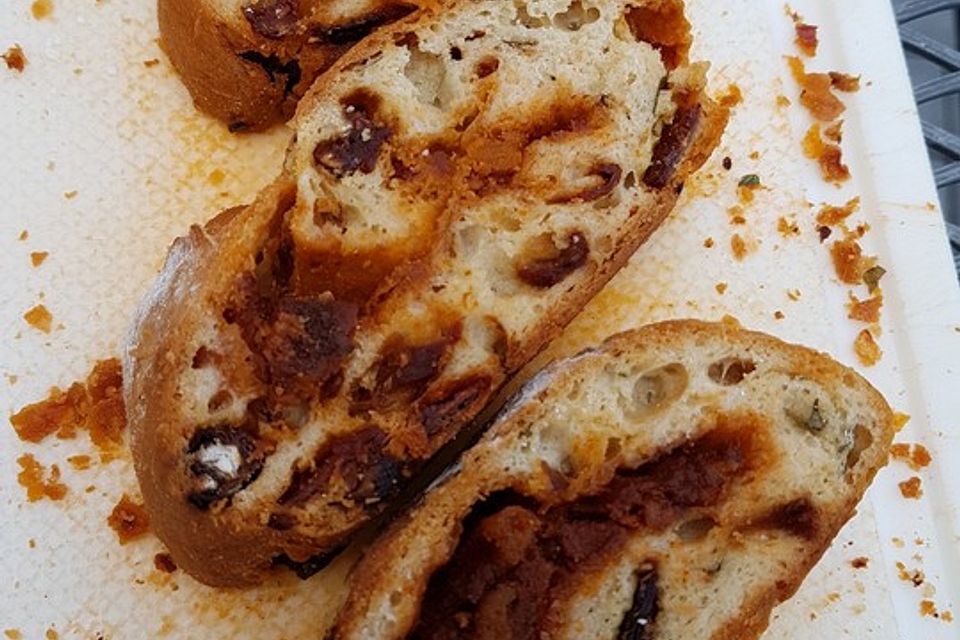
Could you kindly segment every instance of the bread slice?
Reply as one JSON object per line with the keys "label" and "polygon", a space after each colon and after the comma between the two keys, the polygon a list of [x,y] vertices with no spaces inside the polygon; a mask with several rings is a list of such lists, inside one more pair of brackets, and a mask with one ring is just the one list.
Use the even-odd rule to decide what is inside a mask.
{"label": "bread slice", "polygon": [[431,0],[158,0],[158,18],[161,45],[200,109],[224,121],[233,130],[258,130],[288,119],[315,78],[354,45],[379,27],[392,23],[415,12],[420,7],[435,3]]}
{"label": "bread slice", "polygon": [[611,0],[551,0],[522,4],[468,0],[379,31],[349,53],[318,81],[299,107],[296,136],[280,178],[247,209],[230,210],[176,243],[131,332],[125,374],[133,453],[150,520],[179,566],[206,583],[221,585],[255,584],[278,562],[309,575],[364,522],[376,517],[432,456],[476,416],[508,378],[562,329],[668,215],[687,176],[711,153],[727,117],[704,93],[703,67],[686,64],[687,26],[680,3],[651,0],[648,5]]}
{"label": "bread slice", "polygon": [[875,473],[885,462],[894,431],[892,413],[881,395],[853,371],[816,352],[729,324],[671,320],[614,336],[599,347],[547,368],[521,389],[478,444],[425,495],[420,504],[373,545],[351,577],[351,592],[329,637],[339,640],[369,638],[598,638],[665,640],[748,640],[761,635],[773,606],[791,596],[854,509]]}

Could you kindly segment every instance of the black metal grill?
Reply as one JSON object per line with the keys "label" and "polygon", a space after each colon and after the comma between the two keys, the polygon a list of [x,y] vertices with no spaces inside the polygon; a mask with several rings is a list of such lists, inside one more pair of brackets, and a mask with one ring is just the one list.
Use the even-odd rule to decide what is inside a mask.
{"label": "black metal grill", "polygon": [[[894,0],[901,38],[911,70],[915,98],[920,109],[922,129],[930,153],[958,275],[960,275],[960,173],[960,52],[956,49],[960,41],[960,0]],[[938,37],[931,34],[931,22],[925,19],[936,14]],[[927,61],[926,74],[921,74],[920,61]],[[942,40],[944,33],[953,40],[949,43]],[[921,75],[933,75],[920,80]]]}

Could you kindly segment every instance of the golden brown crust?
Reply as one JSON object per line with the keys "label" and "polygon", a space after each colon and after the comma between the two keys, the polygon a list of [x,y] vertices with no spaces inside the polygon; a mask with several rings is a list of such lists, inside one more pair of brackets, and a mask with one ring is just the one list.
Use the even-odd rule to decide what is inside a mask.
{"label": "golden brown crust", "polygon": [[270,5],[272,0],[238,3],[232,19],[219,14],[210,0],[157,0],[161,46],[180,75],[199,109],[223,121],[233,131],[260,130],[289,119],[314,79],[352,47],[356,40],[330,42],[311,34],[332,26],[346,31],[353,25],[361,25],[358,34],[365,32],[364,24],[389,23],[420,6],[433,5],[433,0],[413,0],[372,2],[359,15],[338,17],[333,25],[324,18],[325,4],[317,0],[299,1],[301,18],[288,32],[279,37],[265,37],[252,28],[242,8],[257,4]]}
{"label": "golden brown crust", "polygon": [[[360,637],[376,628],[384,638],[403,637],[417,618],[432,572],[448,562],[462,532],[460,522],[474,505],[492,493],[508,486],[528,496],[538,496],[535,477],[504,469],[537,468],[509,465],[507,453],[517,446],[516,437],[538,431],[537,420],[550,415],[557,406],[567,405],[570,384],[587,385],[599,378],[606,362],[628,360],[637,352],[669,352],[678,345],[727,345],[730,352],[776,354],[776,363],[771,366],[791,380],[811,380],[824,389],[843,390],[866,408],[873,440],[850,469],[836,479],[840,500],[816,505],[818,521],[812,535],[795,540],[789,560],[780,563],[782,573],[767,577],[756,591],[740,594],[740,607],[732,617],[716,619],[710,640],[749,640],[761,637],[773,608],[793,595],[855,509],[877,471],[885,464],[895,428],[893,414],[883,397],[856,373],[826,355],[727,323],[717,324],[691,320],[677,320],[654,324],[608,338],[600,347],[568,361],[558,363],[522,389],[479,444],[469,451],[442,482],[424,496],[423,501],[375,542],[351,576],[350,593],[329,636],[337,640]],[[534,446],[524,445],[530,456],[539,455]],[[610,630],[592,630],[598,638]],[[391,590],[398,590],[403,596],[389,597]],[[643,427],[655,433],[655,423]],[[750,545],[749,539],[743,539],[737,545]],[[646,455],[656,456],[656,448]],[[678,555],[683,550],[671,546]]]}

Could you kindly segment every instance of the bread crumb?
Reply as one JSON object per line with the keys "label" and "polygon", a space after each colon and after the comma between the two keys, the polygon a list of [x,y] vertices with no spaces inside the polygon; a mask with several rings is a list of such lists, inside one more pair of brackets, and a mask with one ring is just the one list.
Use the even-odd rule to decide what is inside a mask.
{"label": "bread crumb", "polygon": [[32,267],[38,267],[45,261],[50,252],[42,251],[40,252],[31,252],[30,256]]}
{"label": "bread crumb", "polygon": [[782,108],[789,107],[792,103],[789,98],[781,94],[776,97],[776,103],[777,107]]}
{"label": "bread crumb", "polygon": [[155,58],[143,61],[143,63],[144,67],[149,68],[153,67],[159,64],[160,63],[159,59]]}
{"label": "bread crumb", "polygon": [[818,43],[817,32],[818,27],[799,21],[795,21],[795,43],[800,50],[806,55],[813,58],[817,52]]}
{"label": "bread crumb", "polygon": [[716,291],[720,294],[723,295],[727,289],[728,286],[726,282],[718,282],[715,286]]}
{"label": "bread crumb", "polygon": [[78,195],[78,191],[76,190],[70,190],[72,191],[68,191],[63,194],[66,200],[67,199],[73,199]]}
{"label": "bread crumb", "polygon": [[865,366],[873,366],[882,358],[882,351],[875,341],[874,337],[869,330],[865,329],[859,332],[854,342],[854,350],[861,364]]}
{"label": "bread crumb", "polygon": [[[712,237],[709,237],[704,240],[703,245],[706,248],[712,248],[714,245],[714,241]],[[958,327],[958,332],[960,332],[960,327]]]}
{"label": "bread crumb", "polygon": [[91,457],[88,455],[75,455],[67,458],[67,462],[70,463],[73,468],[77,470],[85,470],[90,468],[91,464]]}
{"label": "bread crumb", "polygon": [[52,0],[34,0],[31,6],[31,12],[35,20],[39,20],[47,18],[52,15],[53,9],[53,4]]}
{"label": "bread crumb", "polygon": [[28,239],[29,235],[29,234],[27,230],[22,230],[19,235],[18,238],[19,241],[24,241]]}
{"label": "bread crumb", "polygon": [[802,292],[798,289],[792,289],[787,291],[786,296],[792,301],[797,301],[802,297]]}
{"label": "bread crumb", "polygon": [[774,312],[773,317],[777,320],[781,320],[785,318],[785,316],[783,312],[779,310],[778,310]]}
{"label": "bread crumb", "polygon": [[172,573],[177,570],[177,566],[169,553],[157,553],[154,557],[154,565],[157,570],[166,573]]}
{"label": "bread crumb", "polygon": [[22,636],[21,632],[17,629],[4,629],[4,635],[11,640],[21,640]]}
{"label": "bread crumb", "polygon": [[742,225],[746,224],[746,219],[744,216],[744,210],[740,205],[735,205],[727,209],[729,220],[731,225]]}
{"label": "bread crumb", "polygon": [[727,171],[731,170],[733,165],[732,160],[729,156],[725,156],[722,161],[722,167]]}
{"label": "bread crumb", "polygon": [[795,221],[789,220],[785,217],[780,217],[778,220],[777,227],[778,231],[783,237],[798,236],[800,235],[800,229]]}
{"label": "bread crumb", "polygon": [[149,520],[142,504],[134,502],[128,495],[124,494],[107,519],[108,524],[117,534],[120,544],[124,545],[145,535],[149,530]]}
{"label": "bread crumb", "polygon": [[882,294],[878,292],[873,296],[865,300],[861,300],[852,293],[849,293],[848,312],[848,318],[857,321],[867,323],[875,323],[880,321],[880,312],[883,302]]}
{"label": "bread crumb", "polygon": [[816,217],[816,222],[820,225],[835,226],[841,223],[852,214],[860,209],[861,198],[859,196],[849,199],[843,206],[824,205],[819,211]]}
{"label": "bread crumb", "polygon": [[52,327],[52,315],[43,304],[38,304],[24,313],[23,317],[29,325],[45,334],[49,334]]}
{"label": "bread crumb", "polygon": [[745,242],[739,234],[734,234],[731,238],[731,248],[734,256],[738,261],[743,260],[747,253],[747,247]]}
{"label": "bread crumb", "polygon": [[28,502],[34,502],[46,497],[54,501],[60,500],[67,494],[67,486],[60,482],[60,470],[57,464],[51,465],[49,473],[45,473],[44,467],[36,460],[32,454],[23,454],[16,460],[21,469],[17,477],[18,483],[26,489],[26,494]]}
{"label": "bread crumb", "polygon": [[910,420],[910,415],[905,413],[899,412],[894,412],[894,427],[896,431],[900,431]]}
{"label": "bread crumb", "polygon": [[726,92],[717,99],[720,105],[729,109],[743,102],[743,95],[741,90],[738,85],[733,83],[728,86]]}
{"label": "bread crumb", "polygon": [[823,136],[827,139],[838,144],[842,142],[842,129],[843,121],[839,120],[823,130]]}
{"label": "bread crumb", "polygon": [[860,77],[844,73],[833,71],[828,72],[832,86],[836,89],[843,92],[857,92],[860,88]]}
{"label": "bread crumb", "polygon": [[924,599],[920,603],[919,609],[921,615],[926,617],[928,616],[933,617],[937,617],[937,612],[935,604],[932,600]]}
{"label": "bread crumb", "polygon": [[951,611],[949,610],[944,610],[941,614],[941,620],[948,623],[953,621],[953,615]]}
{"label": "bread crumb", "polygon": [[851,564],[854,568],[859,569],[865,568],[868,566],[869,558],[862,556],[854,558],[855,559],[851,560]]}
{"label": "bread crumb", "polygon": [[932,457],[926,447],[918,443],[913,444],[905,443],[896,443],[891,446],[890,455],[895,460],[903,462],[909,466],[912,470],[917,471],[928,466],[932,462]]}
{"label": "bread crumb", "polygon": [[899,483],[898,486],[903,497],[909,499],[919,499],[923,494],[921,479],[916,476],[912,477]]}
{"label": "bread crumb", "polygon": [[0,55],[5,62],[8,69],[22,73],[26,65],[27,61],[22,48],[18,43],[10,46],[4,54]]}
{"label": "bread crumb", "polygon": [[788,56],[787,60],[791,73],[801,90],[800,97],[800,102],[816,119],[826,122],[832,121],[842,114],[846,106],[832,93],[833,83],[831,76],[826,73],[806,73],[802,60],[795,56]]}
{"label": "bread crumb", "polygon": [[76,436],[77,430],[85,425],[92,443],[103,453],[113,452],[121,444],[126,424],[122,392],[122,374],[120,362],[116,358],[97,362],[84,383],[75,382],[65,392],[54,386],[45,400],[24,407],[9,419],[20,440],[36,443],[56,432],[59,439],[70,439]]}
{"label": "bread crumb", "polygon": [[821,171],[821,177],[826,181],[837,185],[851,178],[849,169],[842,161],[842,152],[839,146],[824,142],[820,135],[820,127],[819,123],[814,123],[807,132],[802,141],[802,147],[804,155],[809,158],[817,161]]}
{"label": "bread crumb", "polygon": [[45,633],[46,640],[59,640],[59,635],[57,631],[52,628],[48,628]]}
{"label": "bread crumb", "polygon": [[853,239],[842,239],[834,242],[831,246],[830,251],[836,274],[840,281],[847,284],[859,284],[863,282],[865,273],[876,265],[876,258],[863,256],[862,249],[858,242]]}
{"label": "bread crumb", "polygon": [[28,546],[31,550],[36,548],[36,542],[34,538],[30,538],[28,541]]}

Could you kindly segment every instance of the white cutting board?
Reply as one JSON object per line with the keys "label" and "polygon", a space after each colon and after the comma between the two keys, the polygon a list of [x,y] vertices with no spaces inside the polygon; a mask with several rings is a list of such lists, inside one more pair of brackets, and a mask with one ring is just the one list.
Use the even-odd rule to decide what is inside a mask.
{"label": "white cutting board", "polygon": [[[735,81],[745,93],[719,150],[686,190],[679,210],[544,357],[569,353],[622,328],[669,317],[734,315],[747,325],[828,351],[845,362],[857,364],[850,345],[860,327],[846,318],[847,288],[836,282],[825,247],[818,243],[809,202],[839,204],[856,194],[863,199],[861,218],[873,227],[861,244],[886,267],[881,364],[863,371],[898,410],[913,416],[899,440],[924,443],[933,453],[933,464],[921,472],[925,496],[917,502],[901,498],[896,483],[914,474],[898,462],[881,472],[856,518],[847,526],[793,599],[777,609],[766,639],[870,638],[928,640],[960,637],[959,624],[920,615],[920,600],[929,598],[940,612],[960,613],[960,511],[960,297],[950,264],[934,190],[890,7],[884,0],[796,1],[794,8],[820,27],[821,51],[811,68],[862,73],[865,87],[846,101],[844,155],[855,177],[842,190],[824,184],[798,143],[810,120],[797,106],[777,108],[776,95],[797,96],[781,56],[794,53],[792,25],[776,0],[688,0],[697,38],[693,56],[713,61],[712,77],[718,90]],[[172,238],[224,207],[247,200],[277,173],[288,134],[282,127],[267,134],[237,137],[194,110],[157,45],[153,0],[55,0],[51,18],[34,20],[28,0],[5,0],[0,16],[0,52],[17,41],[29,60],[23,74],[0,70],[0,415],[44,397],[47,389],[85,376],[94,360],[118,354],[128,316],[155,273]],[[218,591],[200,585],[181,572],[166,577],[152,568],[160,544],[150,536],[121,547],[104,521],[123,492],[137,492],[129,458],[77,472],[63,462],[68,455],[92,452],[85,438],[26,445],[0,424],[0,630],[18,630],[24,638],[43,638],[48,629],[70,638],[319,638],[345,582],[346,559],[307,583],[288,578],[249,591]],[[59,463],[70,491],[64,501],[26,503],[14,460],[26,450],[45,464]],[[736,180],[755,172],[768,187],[746,211],[748,226],[731,227],[726,210],[736,202]],[[51,310],[55,328],[48,336],[26,325],[21,314],[40,301]],[[731,234],[740,233],[754,249],[741,263],[732,259]],[[794,217],[802,236],[785,239],[776,230],[780,216]],[[920,588],[898,578],[897,561],[926,575]],[[40,268],[30,267],[30,251],[51,252]],[[855,570],[849,561],[863,555],[869,563]],[[728,173],[719,164],[728,154],[734,165]]]}

